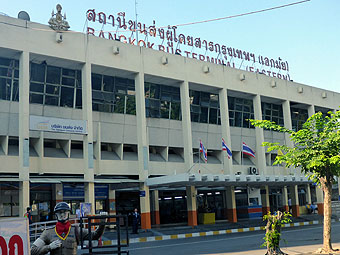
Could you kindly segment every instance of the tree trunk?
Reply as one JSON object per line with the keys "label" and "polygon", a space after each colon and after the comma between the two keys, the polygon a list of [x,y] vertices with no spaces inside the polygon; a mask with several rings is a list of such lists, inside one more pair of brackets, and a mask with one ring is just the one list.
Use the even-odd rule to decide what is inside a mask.
{"label": "tree trunk", "polygon": [[332,183],[328,180],[321,182],[321,183],[324,194],[324,218],[323,239],[323,245],[322,252],[327,254],[333,251],[331,243],[331,217],[332,213],[331,204],[332,187]]}

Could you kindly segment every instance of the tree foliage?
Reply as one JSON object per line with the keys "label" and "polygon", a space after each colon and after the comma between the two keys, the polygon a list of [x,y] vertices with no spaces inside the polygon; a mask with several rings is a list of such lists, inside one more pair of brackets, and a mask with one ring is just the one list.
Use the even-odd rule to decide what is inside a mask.
{"label": "tree foliage", "polygon": [[303,125],[302,129],[295,131],[286,128],[267,120],[250,120],[251,124],[258,127],[289,134],[294,146],[290,147],[286,145],[281,145],[278,143],[274,143],[264,142],[263,145],[268,147],[268,151],[280,150],[284,152],[283,155],[278,155],[275,160],[274,164],[284,164],[288,167],[300,168],[311,179],[316,183],[320,183],[320,179],[323,178],[330,177],[333,183],[334,177],[340,175],[340,110],[335,113],[330,112],[325,116],[320,112],[319,112],[310,117]]}

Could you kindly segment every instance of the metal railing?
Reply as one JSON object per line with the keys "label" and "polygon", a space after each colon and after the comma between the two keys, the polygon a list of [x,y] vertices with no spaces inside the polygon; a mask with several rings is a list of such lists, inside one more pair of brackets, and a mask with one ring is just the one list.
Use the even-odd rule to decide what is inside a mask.
{"label": "metal railing", "polygon": [[[125,249],[121,249],[129,247],[128,222],[127,216],[119,215],[102,215],[100,216],[89,216],[80,218],[80,222],[79,225],[80,229],[80,233],[82,236],[83,228],[87,228],[89,233],[91,232],[93,227],[101,225],[107,226],[114,225],[117,235],[117,239],[116,244],[107,245],[103,246],[99,246],[93,245],[92,235],[89,235],[88,245],[87,243],[86,246],[81,235],[80,239],[80,248],[84,250],[88,250],[88,253],[82,253],[83,255],[102,254],[129,254],[129,251]],[[123,235],[121,230],[125,230],[125,242],[121,239]],[[121,227],[121,219],[123,219],[124,224]],[[84,225],[87,224],[87,226]]]}

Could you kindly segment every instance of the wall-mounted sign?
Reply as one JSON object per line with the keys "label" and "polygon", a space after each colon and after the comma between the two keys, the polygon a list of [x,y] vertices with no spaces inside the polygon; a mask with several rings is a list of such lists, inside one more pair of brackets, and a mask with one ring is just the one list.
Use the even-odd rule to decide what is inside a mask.
{"label": "wall-mounted sign", "polygon": [[[240,49],[221,44],[189,35],[184,35],[177,30],[177,26],[157,27],[155,21],[149,26],[140,22],[137,23],[133,20],[127,20],[125,16],[125,12],[120,12],[115,15],[107,15],[103,12],[96,12],[94,8],[87,11],[87,20],[98,24],[99,30],[89,26],[87,28],[87,34],[92,35],[111,40],[117,40],[125,43],[153,49],[173,54],[180,55],[187,57],[240,69],[286,80],[290,80],[288,62],[283,60],[279,57],[276,59],[270,58]],[[142,35],[144,40],[138,40],[138,35]],[[103,30],[105,24],[108,24],[107,31]]]}
{"label": "wall-mounted sign", "polygon": [[30,115],[30,130],[42,131],[57,132],[66,133],[87,134],[87,122],[83,120],[78,120],[66,119],[56,118],[41,116]]}

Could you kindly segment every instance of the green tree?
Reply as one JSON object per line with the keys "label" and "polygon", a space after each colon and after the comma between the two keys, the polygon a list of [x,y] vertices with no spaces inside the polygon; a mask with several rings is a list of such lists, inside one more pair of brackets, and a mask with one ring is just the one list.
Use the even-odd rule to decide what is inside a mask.
{"label": "green tree", "polygon": [[323,246],[320,252],[328,254],[334,251],[331,244],[331,203],[332,185],[335,181],[335,177],[340,175],[340,111],[334,112],[329,112],[326,116],[319,112],[310,117],[303,125],[302,130],[294,131],[278,125],[273,122],[265,120],[250,120],[254,126],[289,134],[294,146],[290,147],[286,145],[281,145],[278,143],[270,143],[266,142],[262,144],[268,147],[268,151],[279,150],[283,151],[284,155],[277,156],[274,164],[284,164],[287,168],[291,167],[298,168],[309,177],[309,179],[321,186],[324,194],[324,217],[323,240]]}

